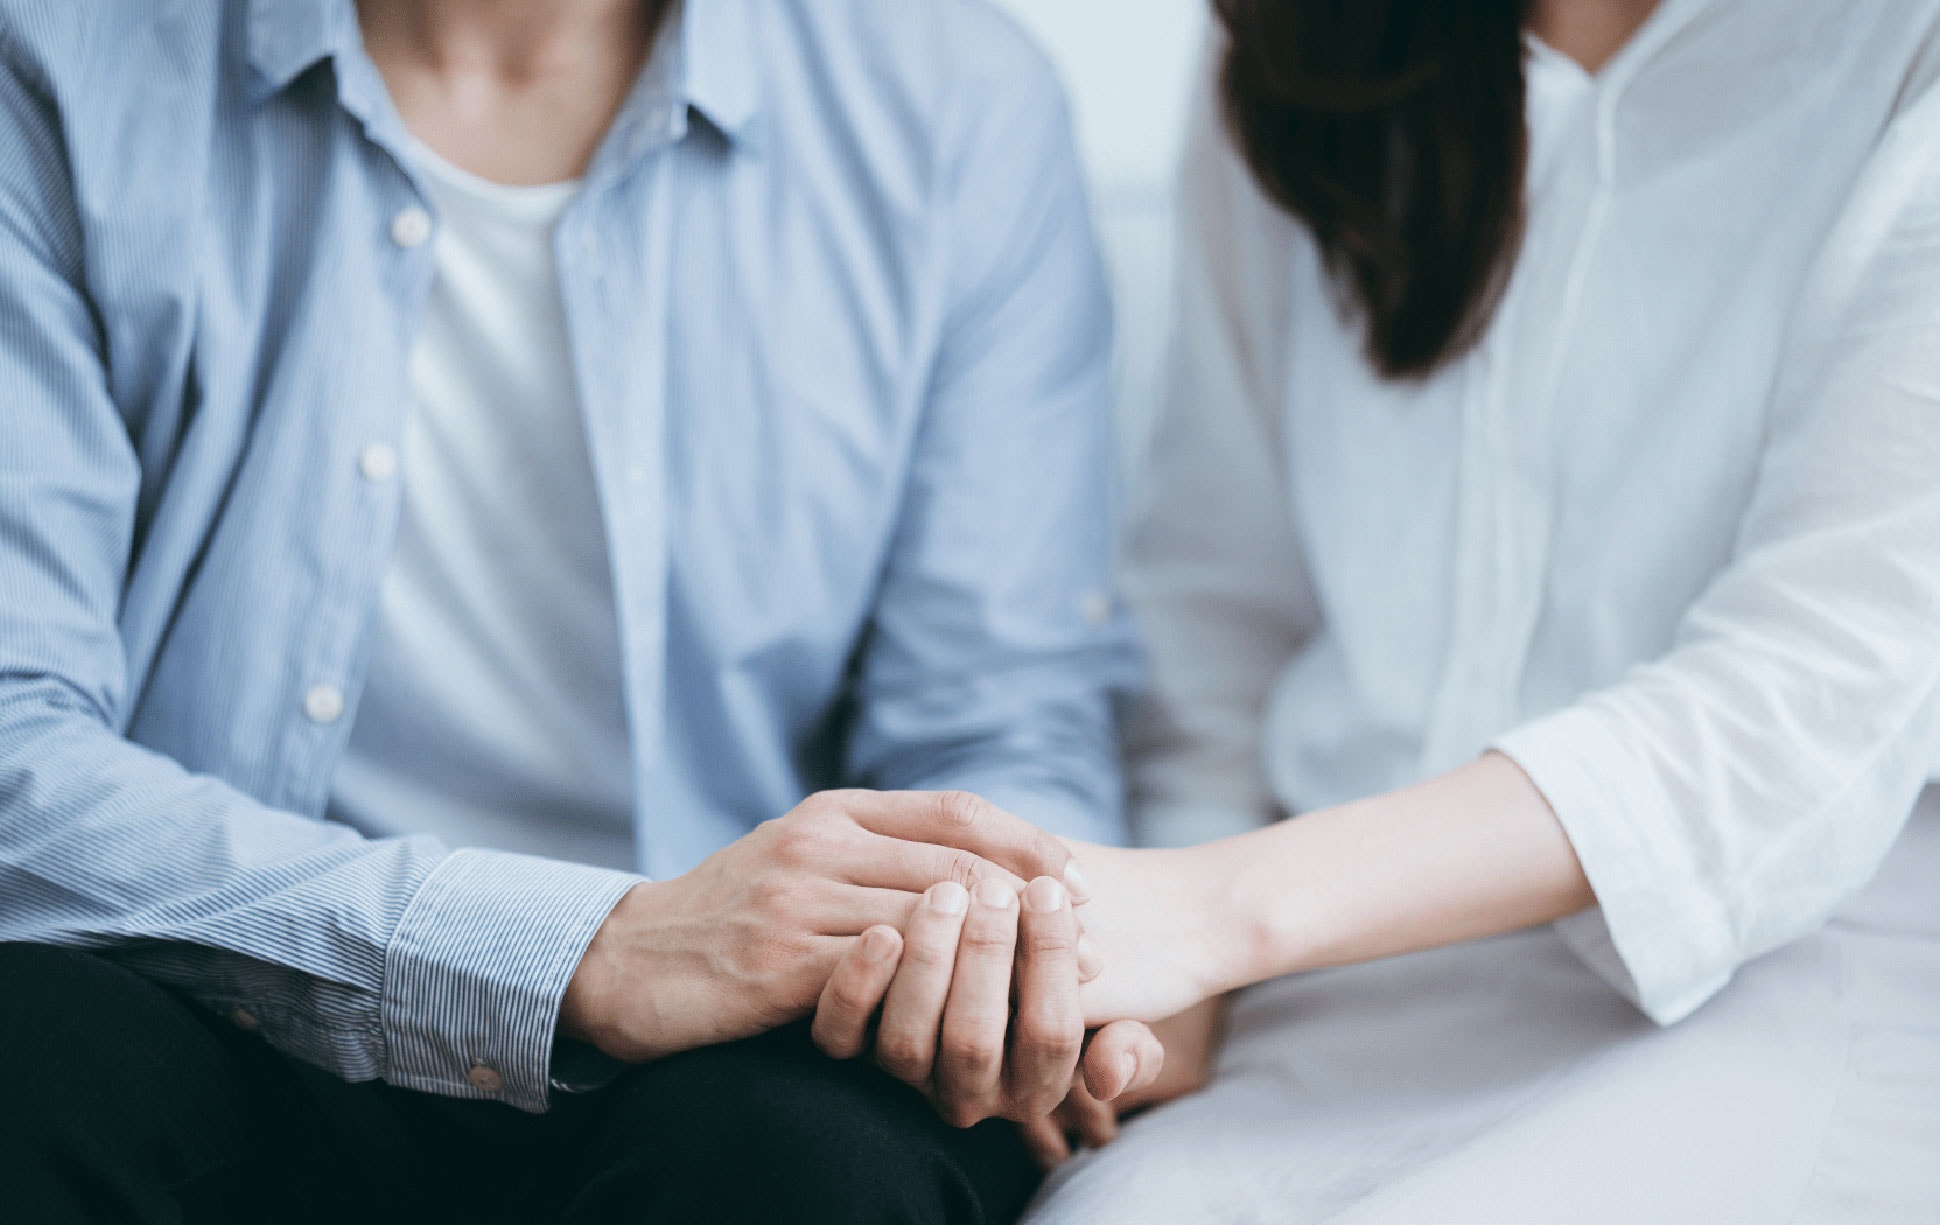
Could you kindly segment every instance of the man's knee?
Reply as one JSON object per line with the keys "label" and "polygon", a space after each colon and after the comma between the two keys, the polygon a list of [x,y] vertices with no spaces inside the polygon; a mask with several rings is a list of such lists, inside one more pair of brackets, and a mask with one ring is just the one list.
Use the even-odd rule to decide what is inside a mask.
{"label": "man's knee", "polygon": [[[831,1062],[803,1043],[776,1038],[691,1053],[639,1071],[613,1090],[621,1096],[606,1141],[616,1159],[594,1179],[636,1203],[658,1203],[662,1212],[631,1217],[636,1221],[678,1220],[704,1205],[717,1221],[835,1221],[895,1225],[1009,1225],[1028,1198],[1038,1179],[1009,1125],[998,1123],[965,1132],[946,1126],[920,1096],[865,1067]],[[589,1214],[588,1220],[619,1219]]]}
{"label": "man's knee", "polygon": [[160,988],[100,958],[72,950],[30,945],[0,945],[0,1085],[0,1179],[13,1195],[32,1195],[38,1207],[84,1193],[102,1210],[138,1220],[147,1214],[137,1202],[208,1175],[232,1159],[243,1130],[234,1084],[220,1047],[188,1009]]}

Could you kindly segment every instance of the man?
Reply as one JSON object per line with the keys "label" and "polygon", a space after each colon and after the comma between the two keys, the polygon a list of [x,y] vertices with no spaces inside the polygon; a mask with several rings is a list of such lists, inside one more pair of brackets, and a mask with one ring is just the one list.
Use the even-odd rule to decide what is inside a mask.
{"label": "man", "polygon": [[[1117,828],[1109,695],[1127,676],[1127,637],[1110,604],[1104,495],[1106,306],[1059,102],[1046,70],[1008,26],[969,0],[98,0],[5,0],[0,23],[0,942],[0,1197],[27,1220],[412,1219],[995,1221],[1015,1216],[1034,1179],[1007,1123],[956,1130],[874,1068],[822,1059],[798,1024],[855,941],[888,963],[918,905],[960,922],[964,947],[931,1093],[953,1123],[1040,1116],[1069,1088],[1077,1052],[1080,877],[1057,844],[969,791],[1060,832],[1108,838]],[[1154,1070],[1150,1037],[1120,1032],[1084,1074],[1105,1095]],[[1020,1031],[1005,1052],[1014,942]]]}

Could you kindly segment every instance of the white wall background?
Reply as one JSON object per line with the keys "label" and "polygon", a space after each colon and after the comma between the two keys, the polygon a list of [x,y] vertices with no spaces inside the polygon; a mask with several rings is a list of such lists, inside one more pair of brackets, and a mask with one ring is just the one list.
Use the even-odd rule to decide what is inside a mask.
{"label": "white wall background", "polygon": [[1207,0],[995,0],[1033,34],[1057,62],[1072,103],[1081,150],[1091,182],[1099,232],[1113,284],[1118,322],[1117,380],[1121,412],[1121,456],[1128,461],[1140,447],[1158,392],[1170,322],[1172,259],[1172,202],[1175,172],[1195,69],[1199,62],[1207,17]]}

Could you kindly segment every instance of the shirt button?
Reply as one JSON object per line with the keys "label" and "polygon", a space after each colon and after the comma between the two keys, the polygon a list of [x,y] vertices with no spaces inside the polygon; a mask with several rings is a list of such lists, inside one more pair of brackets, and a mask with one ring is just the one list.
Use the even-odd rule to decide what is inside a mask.
{"label": "shirt button", "polygon": [[358,462],[359,471],[365,479],[373,483],[381,483],[389,480],[395,475],[397,468],[397,455],[392,447],[383,443],[372,443],[361,452]]}
{"label": "shirt button", "polygon": [[503,1081],[501,1075],[493,1069],[484,1065],[475,1065],[467,1072],[466,1079],[474,1088],[483,1093],[497,1095],[503,1088]]}
{"label": "shirt button", "polygon": [[1114,611],[1114,602],[1110,596],[1101,592],[1091,592],[1084,597],[1081,608],[1082,616],[1087,623],[1093,626],[1103,626],[1112,618]]}
{"label": "shirt button", "polygon": [[344,709],[344,695],[335,685],[321,684],[311,688],[305,695],[303,705],[304,714],[314,723],[331,724],[341,717]]}
{"label": "shirt button", "polygon": [[403,209],[394,216],[390,229],[392,240],[400,248],[411,249],[421,246],[431,237],[433,225],[431,217],[423,208],[412,206]]}
{"label": "shirt button", "polygon": [[232,1010],[229,1015],[231,1021],[237,1028],[247,1031],[256,1031],[259,1027],[259,1023],[256,1017],[246,1009],[239,1007]]}

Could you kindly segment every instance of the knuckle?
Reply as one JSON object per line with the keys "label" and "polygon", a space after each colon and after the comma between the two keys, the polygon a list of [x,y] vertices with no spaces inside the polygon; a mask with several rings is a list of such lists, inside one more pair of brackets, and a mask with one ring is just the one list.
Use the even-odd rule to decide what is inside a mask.
{"label": "knuckle", "polygon": [[811,817],[800,820],[790,820],[778,836],[776,852],[781,862],[797,869],[821,862],[832,848],[832,831],[825,822]]}
{"label": "knuckle", "polygon": [[960,938],[964,951],[975,956],[994,958],[999,955],[1008,955],[1014,947],[1014,935],[1001,928],[989,925],[972,923],[965,926]]}
{"label": "knuckle", "polygon": [[811,1031],[814,1044],[824,1054],[833,1059],[846,1060],[854,1057],[857,1052],[851,1039],[837,1026],[828,1021],[824,1015],[818,1013]]}
{"label": "knuckle", "polygon": [[750,895],[756,907],[763,912],[776,913],[788,913],[795,909],[800,899],[800,887],[792,873],[781,871],[770,871],[759,874],[749,885]]}
{"label": "knuckle", "polygon": [[958,1074],[968,1079],[985,1079],[997,1071],[1001,1061],[1002,1053],[1000,1044],[982,1034],[966,1036],[961,1035],[946,1037],[943,1050],[945,1059]]}
{"label": "knuckle", "polygon": [[967,791],[953,790],[935,793],[936,815],[942,824],[957,830],[973,829],[985,820],[988,803],[980,797]]}
{"label": "knuckle", "polygon": [[1061,1006],[1030,1009],[1020,1013],[1016,1022],[1019,1042],[1050,1058],[1061,1060],[1075,1060],[1083,1040],[1082,1020],[1072,1011]]}
{"label": "knuckle", "polygon": [[946,878],[969,890],[992,870],[985,860],[971,852],[951,849],[945,864]]}
{"label": "knuckle", "polygon": [[876,993],[870,989],[870,984],[856,977],[839,976],[831,982],[829,989],[830,1002],[840,1015],[847,1017],[861,1016],[872,1010],[876,1003]]}
{"label": "knuckle", "polygon": [[1074,923],[1066,922],[1043,922],[1028,924],[1020,937],[1020,943],[1029,954],[1043,957],[1070,956],[1075,957],[1077,939]]}
{"label": "knuckle", "polygon": [[930,1068],[930,1053],[921,1042],[907,1035],[878,1034],[876,1057],[879,1066],[892,1076],[907,1083],[913,1083],[926,1078]]}
{"label": "knuckle", "polygon": [[914,968],[923,971],[935,971],[947,968],[954,963],[955,949],[933,931],[906,937],[902,963],[902,969]]}
{"label": "knuckle", "polygon": [[1029,836],[1029,851],[1046,874],[1061,877],[1070,856],[1064,845],[1047,832],[1033,827]]}

